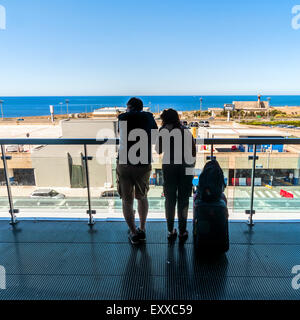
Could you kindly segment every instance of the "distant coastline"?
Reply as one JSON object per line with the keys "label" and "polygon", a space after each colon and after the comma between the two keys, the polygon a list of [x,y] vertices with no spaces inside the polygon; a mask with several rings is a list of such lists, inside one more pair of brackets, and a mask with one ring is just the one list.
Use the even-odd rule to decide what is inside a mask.
{"label": "distant coastline", "polygon": [[[71,97],[57,97],[53,96],[45,97],[8,97],[0,96],[0,100],[3,100],[4,118],[33,117],[37,117],[50,116],[49,106],[53,104],[56,115],[62,115],[67,113],[67,106],[64,100],[69,99],[68,110],[70,114],[81,113],[90,113],[99,108],[106,107],[120,107],[125,106],[130,96],[91,96],[81,97],[77,96]],[[236,101],[256,101],[258,96],[246,95],[202,96],[139,96],[143,99],[145,106],[150,107],[153,113],[157,113],[166,108],[173,108],[179,111],[208,110],[208,108],[223,108],[224,104]],[[271,97],[271,107],[285,107],[300,106],[300,95],[269,95],[261,97],[264,100]],[[202,106],[199,99],[202,98]]]}

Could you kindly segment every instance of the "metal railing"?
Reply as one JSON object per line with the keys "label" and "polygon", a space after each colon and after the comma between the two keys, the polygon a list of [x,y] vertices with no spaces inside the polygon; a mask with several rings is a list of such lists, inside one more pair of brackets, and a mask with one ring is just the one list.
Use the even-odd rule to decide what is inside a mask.
{"label": "metal railing", "polygon": [[[93,216],[97,213],[92,208],[90,185],[88,162],[93,159],[93,158],[88,155],[87,148],[88,145],[119,145],[119,139],[42,139],[0,139],[0,143],[2,154],[2,158],[6,185],[7,187],[7,193],[9,204],[9,211],[11,218],[10,223],[13,225],[17,223],[16,215],[20,211],[14,208],[13,198],[11,191],[11,185],[8,173],[7,161],[11,160],[11,157],[6,156],[5,147],[7,145],[79,145],[84,146],[84,153],[83,160],[85,164],[86,178],[86,182],[88,194],[88,208],[87,213],[89,216],[89,225],[93,226],[95,222]],[[249,156],[249,160],[253,160],[251,184],[251,190],[250,209],[245,211],[249,218],[248,223],[251,227],[254,225],[253,220],[253,215],[255,214],[254,205],[255,174],[256,170],[256,162],[258,159],[257,152],[257,146],[262,145],[300,145],[300,138],[245,138],[237,139],[232,138],[228,139],[197,139],[197,145],[211,145],[211,154],[206,160],[216,159],[214,152],[214,145],[245,145],[254,146],[253,151],[253,155]]]}

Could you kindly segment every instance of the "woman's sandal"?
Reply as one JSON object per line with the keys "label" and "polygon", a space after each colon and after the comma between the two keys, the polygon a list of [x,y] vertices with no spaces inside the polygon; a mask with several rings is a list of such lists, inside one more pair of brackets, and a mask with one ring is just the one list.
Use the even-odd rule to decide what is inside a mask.
{"label": "woman's sandal", "polygon": [[189,235],[188,231],[184,232],[183,234],[179,234],[179,241],[182,243],[187,241],[189,237]]}
{"label": "woman's sandal", "polygon": [[178,233],[177,235],[177,230],[175,229],[174,228],[173,232],[169,232],[168,235],[168,240],[171,241],[175,241],[177,239]]}

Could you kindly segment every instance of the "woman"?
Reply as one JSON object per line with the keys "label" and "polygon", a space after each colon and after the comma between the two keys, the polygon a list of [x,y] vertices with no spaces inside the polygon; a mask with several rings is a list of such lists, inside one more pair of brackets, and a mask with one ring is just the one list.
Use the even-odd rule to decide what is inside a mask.
{"label": "woman", "polygon": [[204,168],[199,178],[198,190],[197,191],[196,198],[200,199],[205,202],[216,202],[220,200],[224,200],[227,205],[227,200],[224,193],[226,185],[223,172],[219,164],[216,160],[214,160],[207,163]]}
{"label": "woman", "polygon": [[168,109],[161,114],[162,124],[156,146],[156,151],[160,154],[164,153],[163,162],[164,194],[165,196],[165,207],[168,230],[168,239],[172,241],[177,239],[177,231],[174,226],[176,203],[178,207],[179,233],[179,239],[183,242],[188,239],[187,223],[187,219],[189,207],[189,200],[192,194],[194,172],[196,152],[196,145],[192,135],[188,129],[181,124],[177,111],[172,109]]}

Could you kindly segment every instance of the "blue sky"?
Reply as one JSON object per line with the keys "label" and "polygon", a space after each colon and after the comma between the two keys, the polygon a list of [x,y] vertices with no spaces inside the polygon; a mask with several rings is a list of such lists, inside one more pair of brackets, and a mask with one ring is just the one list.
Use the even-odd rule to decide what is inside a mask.
{"label": "blue sky", "polygon": [[51,95],[114,95],[247,94],[300,94],[300,32],[291,28],[292,8],[299,0],[148,0],[0,0],[0,4],[6,8],[7,16],[7,29],[0,32],[0,96]]}

